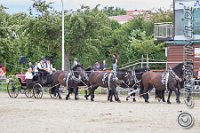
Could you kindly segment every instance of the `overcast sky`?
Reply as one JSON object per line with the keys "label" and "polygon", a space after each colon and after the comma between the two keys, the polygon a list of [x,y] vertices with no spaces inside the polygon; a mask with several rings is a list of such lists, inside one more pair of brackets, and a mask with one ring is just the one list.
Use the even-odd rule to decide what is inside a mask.
{"label": "overcast sky", "polygon": [[[127,10],[133,10],[137,9],[139,10],[143,9],[145,10],[152,9],[156,9],[160,8],[169,9],[171,4],[172,4],[173,0],[63,0],[64,2],[64,8],[67,10],[80,8],[80,5],[87,5],[91,7],[93,7],[98,4],[100,4],[104,7],[105,6],[111,6],[123,8]],[[33,2],[30,0],[0,0],[0,3],[9,8],[9,9],[6,11],[10,13],[23,12],[27,12],[29,7],[31,6]],[[61,0],[45,0],[49,2],[54,2],[53,7],[58,10],[61,10]]]}

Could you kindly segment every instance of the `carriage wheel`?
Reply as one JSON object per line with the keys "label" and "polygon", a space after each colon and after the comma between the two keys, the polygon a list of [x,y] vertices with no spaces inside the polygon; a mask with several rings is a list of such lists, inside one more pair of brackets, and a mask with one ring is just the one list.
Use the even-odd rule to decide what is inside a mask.
{"label": "carriage wheel", "polygon": [[25,89],[25,94],[27,98],[32,98],[34,94],[33,93],[33,89]]}
{"label": "carriage wheel", "polygon": [[7,89],[8,95],[12,98],[17,98],[17,97],[19,93],[19,89],[20,85],[19,87],[16,82],[12,80],[10,80],[7,85]]}
{"label": "carriage wheel", "polygon": [[49,91],[50,97],[53,99],[57,99],[58,97],[58,93],[56,93],[53,91],[51,90],[54,88],[50,88]]}
{"label": "carriage wheel", "polygon": [[43,90],[41,84],[38,83],[34,85],[33,88],[33,94],[36,99],[41,99],[43,95]]}

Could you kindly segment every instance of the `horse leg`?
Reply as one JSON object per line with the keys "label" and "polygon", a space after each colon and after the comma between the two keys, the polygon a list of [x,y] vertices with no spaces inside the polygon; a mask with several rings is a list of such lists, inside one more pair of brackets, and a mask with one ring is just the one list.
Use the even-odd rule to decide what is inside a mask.
{"label": "horse leg", "polygon": [[118,92],[117,92],[116,88],[113,89],[113,93],[115,100],[115,101],[120,102],[120,100],[118,96]]}
{"label": "horse leg", "polygon": [[113,94],[114,94],[113,90],[112,90],[107,91],[109,92],[108,101],[113,102],[112,97],[113,99]]}
{"label": "horse leg", "polygon": [[116,89],[116,94],[115,99],[117,102],[121,102],[119,98],[119,96],[117,91]]}
{"label": "horse leg", "polygon": [[[88,90],[85,90],[85,96],[83,96],[87,99],[85,100],[88,100]],[[88,89],[89,89],[89,88],[88,87]]]}
{"label": "horse leg", "polygon": [[65,99],[68,100],[70,95],[71,91],[72,88],[68,88],[68,91]]}
{"label": "horse leg", "polygon": [[91,101],[94,101],[94,92],[98,87],[97,85],[96,87],[92,87],[91,90]]}
{"label": "horse leg", "polygon": [[[136,98],[135,97],[136,93],[132,93],[131,97],[132,95],[133,97],[133,102],[136,102]],[[137,90],[137,86],[135,86],[133,91]]]}
{"label": "horse leg", "polygon": [[[85,97],[87,101],[88,99],[88,98],[91,94],[92,93],[91,89],[92,91],[92,86],[90,86],[87,91],[86,89],[85,92]],[[89,94],[88,92],[89,91]]]}
{"label": "horse leg", "polygon": [[76,96],[78,96],[78,87],[74,88],[74,90],[75,100],[76,100],[80,99]]}
{"label": "horse leg", "polygon": [[[56,86],[55,89],[56,91],[54,92],[58,94],[59,99],[63,99],[62,98],[60,94],[60,90],[59,92],[60,85],[58,86]],[[55,95],[57,94],[53,94]]]}
{"label": "horse leg", "polygon": [[165,99],[165,93],[164,95],[165,91],[164,89],[162,92],[162,101],[165,102],[166,102]]}
{"label": "horse leg", "polygon": [[[144,98],[146,103],[149,103],[148,98],[149,100],[149,96],[148,93],[146,94],[144,94]],[[145,93],[146,93],[146,92],[145,91]]]}
{"label": "horse leg", "polygon": [[179,103],[181,103],[180,100],[179,96],[180,98],[180,93],[179,89],[175,89],[176,98],[176,102]]}
{"label": "horse leg", "polygon": [[112,91],[110,90],[108,90],[108,95],[107,100],[109,101],[111,99],[112,95]]}
{"label": "horse leg", "polygon": [[168,104],[172,103],[170,101],[171,93],[172,95],[172,90],[170,88],[167,101]]}
{"label": "horse leg", "polygon": [[135,95],[137,93],[134,93],[130,95],[133,96],[133,102],[136,102]]}
{"label": "horse leg", "polygon": [[91,91],[91,101],[94,101],[94,88],[92,86]]}
{"label": "horse leg", "polygon": [[145,100],[146,103],[149,103],[148,98],[149,98],[148,93],[147,93],[150,86],[148,85],[143,84],[142,80],[140,86],[141,86],[140,91],[140,96],[142,96]]}

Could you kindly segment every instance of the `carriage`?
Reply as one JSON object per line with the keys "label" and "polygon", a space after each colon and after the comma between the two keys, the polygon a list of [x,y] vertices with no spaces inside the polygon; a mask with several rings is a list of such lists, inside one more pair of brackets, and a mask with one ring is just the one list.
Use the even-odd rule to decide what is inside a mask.
{"label": "carriage", "polygon": [[52,90],[55,86],[56,85],[52,86],[51,84],[45,84],[41,82],[42,81],[37,78],[34,78],[32,87],[30,88],[31,89],[27,88],[26,78],[25,80],[25,74],[21,74],[21,73],[10,77],[7,82],[7,89],[8,95],[12,98],[17,98],[19,94],[25,94],[27,98],[31,98],[34,97],[36,99],[41,99],[45,90],[48,90],[50,97],[55,99],[59,96],[55,93],[54,94]]}

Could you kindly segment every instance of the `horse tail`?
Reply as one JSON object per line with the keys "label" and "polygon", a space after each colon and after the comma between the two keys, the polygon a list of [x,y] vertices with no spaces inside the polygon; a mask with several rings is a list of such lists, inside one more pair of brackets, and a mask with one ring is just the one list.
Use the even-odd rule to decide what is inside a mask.
{"label": "horse tail", "polygon": [[139,93],[140,95],[143,94],[144,90],[144,86],[142,81],[141,79],[140,86],[140,92]]}

